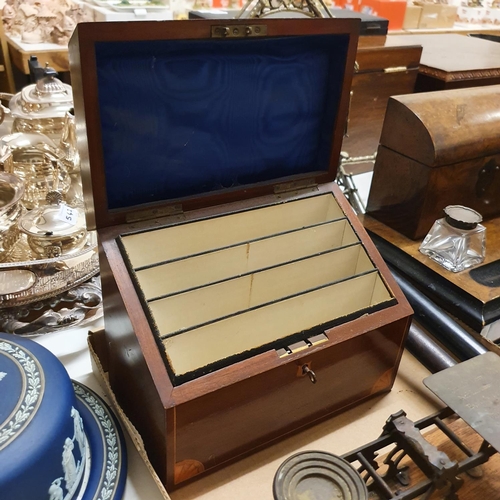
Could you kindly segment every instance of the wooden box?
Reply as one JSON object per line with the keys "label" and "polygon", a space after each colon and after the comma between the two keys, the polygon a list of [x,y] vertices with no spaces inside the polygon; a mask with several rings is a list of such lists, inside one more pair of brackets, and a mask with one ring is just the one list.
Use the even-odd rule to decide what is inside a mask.
{"label": "wooden box", "polygon": [[459,204],[475,209],[486,219],[500,213],[500,200],[498,196],[500,185],[500,143],[498,139],[500,132],[500,118],[495,111],[495,103],[500,99],[500,85],[392,97],[388,104],[372,180],[367,207],[368,214],[412,239],[425,237],[435,220],[443,216],[443,209],[448,205]]}
{"label": "wooden box", "polygon": [[392,95],[400,95],[413,93],[417,76],[422,47],[416,46],[387,46],[358,48],[356,59],[357,68],[353,78],[351,100],[348,121],[347,134],[343,141],[342,149],[352,157],[374,155],[377,150],[388,100]]}
{"label": "wooden box", "polygon": [[[459,34],[413,34],[411,35],[392,35],[387,38],[386,44],[394,46],[409,45],[421,45],[423,49],[419,71],[415,87],[415,92],[424,92],[500,84],[500,44],[488,40],[484,40]],[[442,7],[452,7],[443,5]]]}
{"label": "wooden box", "polygon": [[333,184],[347,112],[359,23],[353,20],[298,20],[227,21],[79,24],[69,47],[89,226],[98,228],[106,342],[106,362],[111,386],[123,410],[140,433],[157,474],[170,489],[316,421],[391,388],[398,367],[411,314],[410,307],[338,187]]}

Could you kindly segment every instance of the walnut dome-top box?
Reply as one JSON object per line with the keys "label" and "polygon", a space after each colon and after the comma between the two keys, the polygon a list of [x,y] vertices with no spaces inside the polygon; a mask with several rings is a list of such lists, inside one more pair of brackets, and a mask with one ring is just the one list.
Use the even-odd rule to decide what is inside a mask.
{"label": "walnut dome-top box", "polygon": [[358,20],[300,19],[213,22],[105,23],[80,24],[69,46],[89,226],[98,228],[106,339],[98,355],[108,371],[110,383],[123,410],[141,434],[150,459],[162,481],[170,488],[260,447],[288,433],[391,388],[398,367],[411,315],[409,306],[345,198],[334,182],[346,120],[359,26]]}
{"label": "walnut dome-top box", "polygon": [[466,89],[457,89],[390,97],[388,104],[376,159],[367,207],[367,213],[392,228],[413,239],[423,238],[431,228],[435,220],[442,217],[444,208],[449,205],[464,205],[477,211],[486,219],[500,214],[500,200],[498,195],[500,186],[500,115],[497,110],[500,99],[500,84]]}

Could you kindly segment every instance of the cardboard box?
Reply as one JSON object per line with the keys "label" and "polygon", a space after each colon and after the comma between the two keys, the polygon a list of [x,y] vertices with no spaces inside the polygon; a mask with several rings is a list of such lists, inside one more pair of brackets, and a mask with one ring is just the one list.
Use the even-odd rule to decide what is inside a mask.
{"label": "cardboard box", "polygon": [[412,5],[407,5],[405,15],[403,22],[403,29],[407,30],[414,29],[418,28],[422,11],[424,9],[420,6]]}
{"label": "cardboard box", "polygon": [[389,30],[397,30],[402,29],[407,6],[406,1],[396,0],[359,0],[359,6],[358,10],[363,13],[382,17],[389,20]]}
{"label": "cardboard box", "polygon": [[457,18],[458,7],[450,5],[438,4],[423,4],[419,25],[419,29],[449,28],[452,28]]}

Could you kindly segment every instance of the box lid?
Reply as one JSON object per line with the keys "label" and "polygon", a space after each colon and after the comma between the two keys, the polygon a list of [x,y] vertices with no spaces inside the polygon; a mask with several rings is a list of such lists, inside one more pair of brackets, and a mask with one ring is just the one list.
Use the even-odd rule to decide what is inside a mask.
{"label": "box lid", "polygon": [[360,20],[316,19],[235,21],[183,21],[79,24],[70,43],[69,51],[84,188],[87,198],[93,195],[94,210],[87,204],[88,227],[102,227],[155,217],[275,192],[291,182],[303,186],[333,181],[336,175],[347,112]]}
{"label": "box lid", "polygon": [[500,144],[498,140],[500,133],[500,116],[495,105],[500,94],[500,85],[448,90],[391,97],[388,103],[381,136],[380,144],[429,167],[438,167],[496,154],[500,152]]}

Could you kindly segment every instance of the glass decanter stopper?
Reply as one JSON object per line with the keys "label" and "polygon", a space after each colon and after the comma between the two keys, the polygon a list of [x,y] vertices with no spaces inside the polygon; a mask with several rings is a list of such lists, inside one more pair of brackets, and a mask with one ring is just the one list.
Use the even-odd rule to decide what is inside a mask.
{"label": "glass decanter stopper", "polygon": [[429,257],[446,269],[455,272],[459,272],[483,262],[485,255],[485,244],[486,228],[480,224],[482,217],[479,213],[469,208],[458,205],[450,205],[444,209],[445,217],[436,221],[420,246],[419,251]]}

